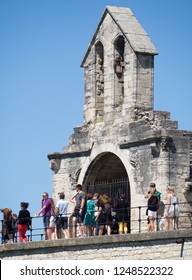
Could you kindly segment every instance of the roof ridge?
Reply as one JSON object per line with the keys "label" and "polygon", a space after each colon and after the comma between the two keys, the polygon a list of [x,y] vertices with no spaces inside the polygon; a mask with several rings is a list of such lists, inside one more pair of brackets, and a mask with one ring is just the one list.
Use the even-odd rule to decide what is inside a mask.
{"label": "roof ridge", "polygon": [[[130,45],[130,46],[135,53],[146,53],[150,54],[157,55],[158,53],[155,47],[151,41],[148,35],[142,26],[133,13],[131,9],[127,7],[107,6],[106,7],[100,21],[88,47],[88,48],[81,64],[81,67],[83,67],[85,61],[93,45],[100,27],[105,19],[107,13],[109,14],[115,23],[119,28],[124,36]],[[122,17],[123,14],[123,19]]]}

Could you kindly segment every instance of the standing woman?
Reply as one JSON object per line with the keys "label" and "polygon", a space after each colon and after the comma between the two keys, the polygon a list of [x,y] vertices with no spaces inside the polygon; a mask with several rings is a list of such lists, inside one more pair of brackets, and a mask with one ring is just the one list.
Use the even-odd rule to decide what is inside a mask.
{"label": "standing woman", "polygon": [[99,235],[103,235],[104,231],[105,228],[107,232],[107,235],[111,235],[111,230],[113,218],[112,215],[112,208],[111,201],[108,195],[105,194],[100,196],[97,204],[98,208],[98,210],[97,215],[95,219],[96,223],[98,220],[99,228]]}
{"label": "standing woman", "polygon": [[3,235],[2,238],[3,244],[8,242],[13,243],[13,230],[14,232],[13,225],[13,220],[15,219],[13,215],[12,210],[9,208],[3,208],[5,209],[1,209],[1,211],[3,214],[3,218],[2,231]]}
{"label": "standing woman", "polygon": [[86,204],[87,202],[86,213],[84,219],[84,224],[87,230],[88,237],[89,236],[95,235],[94,234],[94,229],[96,224],[95,219],[95,203],[93,199],[93,195],[90,193],[89,192],[86,196]]}
{"label": "standing woman", "polygon": [[145,196],[148,200],[148,204],[147,213],[149,221],[149,227],[148,231],[151,232],[153,232],[155,229],[155,223],[154,223],[157,217],[157,213],[159,206],[159,200],[157,195],[156,186],[155,188],[155,183],[151,183],[150,186],[150,191]]}
{"label": "standing woman", "polygon": [[26,241],[24,242],[28,242],[28,237],[27,239],[26,233],[29,228],[29,227],[31,224],[30,212],[27,209],[29,205],[29,203],[23,202],[21,202],[20,207],[21,205],[21,210],[19,211],[18,220],[18,225],[19,241],[21,242]]}
{"label": "standing woman", "polygon": [[179,209],[178,198],[176,196],[174,191],[174,187],[170,186],[167,189],[167,207],[165,216],[166,218],[165,226],[165,230],[167,230],[169,229],[169,225],[170,217],[172,220],[172,229],[178,229],[178,225]]}

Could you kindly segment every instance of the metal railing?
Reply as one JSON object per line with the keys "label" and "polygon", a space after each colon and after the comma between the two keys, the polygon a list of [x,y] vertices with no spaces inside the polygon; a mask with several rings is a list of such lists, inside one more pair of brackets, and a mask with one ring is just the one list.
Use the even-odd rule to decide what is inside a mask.
{"label": "metal railing", "polygon": [[[136,207],[132,207],[128,209],[117,209],[120,210],[124,210],[131,214],[128,219],[124,221],[128,226],[128,233],[140,233],[148,231],[148,219],[146,214],[147,206],[138,206]],[[29,241],[41,241],[45,239],[44,228],[40,225],[43,225],[43,216],[37,217],[31,217],[31,225],[27,231],[26,235]],[[190,206],[192,202],[183,202],[178,204],[180,208],[180,213],[178,218],[179,220],[179,229],[187,229],[192,228],[192,206]],[[165,224],[166,219],[164,214],[160,216],[157,216],[155,224],[155,230],[157,231],[161,230],[160,223]],[[118,223],[115,218],[116,209],[113,209],[114,216],[113,214],[112,228],[112,234],[118,234]],[[68,213],[69,227],[70,232],[74,226],[71,221],[72,213]],[[1,235],[0,239],[2,245],[3,241],[3,224],[4,220],[1,220]],[[14,237],[14,242],[18,242],[18,232],[16,229],[13,233]],[[182,210],[186,204],[189,210]],[[177,217],[174,213],[172,220]],[[177,203],[174,203],[174,210]],[[166,204],[164,204],[163,207],[166,208]],[[174,229],[176,228],[171,228]]]}

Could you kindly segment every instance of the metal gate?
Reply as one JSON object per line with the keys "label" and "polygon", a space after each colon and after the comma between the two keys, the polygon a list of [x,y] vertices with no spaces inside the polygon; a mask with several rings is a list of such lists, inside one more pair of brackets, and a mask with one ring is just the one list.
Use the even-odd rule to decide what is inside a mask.
{"label": "metal gate", "polygon": [[[115,207],[117,200],[119,200],[120,196],[120,194],[124,193],[126,196],[127,201],[129,205],[129,220],[127,221],[128,227],[128,232],[130,232],[131,231],[130,226],[130,187],[128,178],[120,178],[122,179],[118,179],[110,181],[104,181],[98,182],[98,181],[93,184],[90,184],[86,186],[85,191],[88,193],[94,194],[95,193],[99,193],[100,195],[107,194],[108,194],[111,199],[112,205]],[[114,224],[112,227],[112,235],[114,232],[114,234],[118,233],[118,223],[115,222],[115,217],[114,219]]]}
{"label": "metal gate", "polygon": [[130,202],[130,190],[128,178],[121,178],[123,179],[119,179],[113,180],[109,182],[108,181],[96,182],[94,184],[90,184],[86,186],[86,190],[84,190],[88,193],[94,194],[95,193],[104,194],[108,194],[109,195],[111,199],[113,204],[117,204],[116,203],[119,198],[121,193],[124,193],[126,196],[128,202]]}

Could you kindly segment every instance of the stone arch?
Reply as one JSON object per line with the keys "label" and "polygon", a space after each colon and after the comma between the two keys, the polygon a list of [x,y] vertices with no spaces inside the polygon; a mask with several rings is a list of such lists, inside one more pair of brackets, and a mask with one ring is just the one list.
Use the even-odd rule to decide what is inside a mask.
{"label": "stone arch", "polygon": [[110,181],[118,179],[127,178],[128,178],[128,175],[124,166],[122,162],[119,158],[118,156],[111,152],[104,152],[95,157],[89,166],[85,175],[84,180],[85,184],[90,183],[94,183],[100,181]]}
{"label": "stone arch", "polygon": [[[92,149],[90,156],[86,158],[85,162],[83,163],[81,171],[79,175],[78,182],[79,183],[83,185],[89,182],[88,181],[87,177],[91,169],[98,174],[100,166],[100,164],[108,158],[108,163],[110,160],[110,156],[117,160],[119,164],[117,164],[118,166],[121,170],[119,174],[122,174],[116,179],[120,179],[123,178],[126,174],[128,182],[128,188],[129,186],[128,192],[130,196],[130,206],[135,206],[134,203],[135,205],[133,198],[135,194],[136,187],[134,177],[134,169],[132,165],[130,163],[130,156],[131,156],[128,150],[123,150],[118,147],[115,144],[107,142],[109,143],[103,143],[99,145],[95,144]],[[104,177],[101,176],[97,177],[99,179],[98,181],[102,180]],[[112,180],[116,178],[113,176],[109,177],[110,173],[107,179],[111,178]],[[94,175],[91,182],[96,181],[96,176],[94,178]],[[98,168],[98,172],[97,171]]]}
{"label": "stone arch", "polygon": [[78,179],[78,183],[83,184],[84,180],[85,177],[88,169],[91,164],[96,158],[99,159],[98,155],[99,156],[102,155],[104,153],[111,153],[116,155],[120,160],[125,168],[128,175],[130,184],[131,192],[135,193],[135,181],[133,175],[133,169],[134,169],[130,162],[131,161],[130,158],[131,156],[128,150],[123,150],[121,149],[116,145],[112,143],[108,142],[109,143],[103,143],[99,145],[95,144],[93,144],[92,150],[90,156],[86,158],[85,162],[83,163],[82,168],[79,175]]}
{"label": "stone arch", "polygon": [[[82,182],[83,188],[85,192],[89,192],[93,194],[97,192],[101,195],[107,193],[111,197],[114,208],[117,201],[120,197],[121,192],[125,194],[130,208],[131,206],[130,187],[128,175],[125,167],[122,161],[117,155],[112,152],[105,151],[100,153],[88,163],[90,164],[87,167],[86,171],[84,171],[84,177]],[[131,211],[129,210],[130,216],[129,214],[128,228],[130,232],[130,221]],[[118,229],[117,224],[115,224],[113,230],[115,233]]]}

